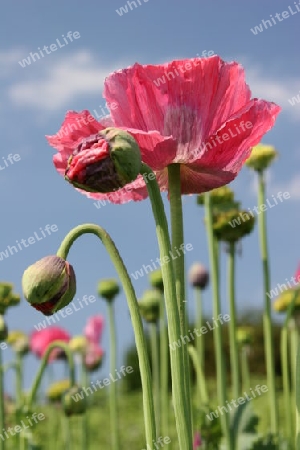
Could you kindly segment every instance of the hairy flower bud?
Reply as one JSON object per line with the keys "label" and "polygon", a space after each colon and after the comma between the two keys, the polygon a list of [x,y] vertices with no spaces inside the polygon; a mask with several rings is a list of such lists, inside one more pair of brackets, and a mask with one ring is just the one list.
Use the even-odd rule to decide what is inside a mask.
{"label": "hairy flower bud", "polygon": [[46,394],[49,401],[52,402],[59,402],[62,400],[63,396],[70,388],[70,382],[69,378],[64,380],[60,380],[55,382],[51,384],[47,390]]}
{"label": "hairy flower bud", "polygon": [[75,150],[69,159],[65,174],[65,179],[76,187],[89,192],[106,193],[115,191],[136,179],[140,172],[141,168],[141,156],[139,147],[136,141],[128,132],[115,128],[110,127],[101,131],[84,139]]}
{"label": "hairy flower bud", "polygon": [[70,349],[74,352],[82,354],[83,353],[86,351],[88,345],[88,341],[85,336],[75,336],[70,340],[69,345]]}
{"label": "hairy flower bud", "polygon": [[209,272],[202,264],[195,262],[190,269],[189,274],[189,280],[192,286],[196,288],[203,289],[207,287],[209,280]]}
{"label": "hairy flower bud", "polygon": [[163,280],[162,273],[161,269],[156,269],[158,270],[152,271],[149,275],[149,280],[152,287],[159,290],[159,291],[163,292],[164,290]]}
{"label": "hairy flower bud", "polygon": [[[63,395],[62,400],[63,407],[65,415],[68,417],[85,413],[86,409],[86,399],[84,395],[82,399],[81,397],[82,393],[82,388],[81,388],[77,386],[74,386],[71,388]],[[79,395],[80,399],[78,397]]]}
{"label": "hairy flower bud", "polygon": [[268,168],[273,161],[277,156],[278,154],[274,147],[270,145],[260,144],[252,148],[250,157],[246,160],[245,165],[252,169],[256,171],[263,171]]}
{"label": "hairy flower bud", "polygon": [[[227,186],[222,186],[224,187],[217,188],[210,191],[211,201],[212,205],[231,204],[234,202],[234,192]],[[197,196],[197,204],[200,205],[204,205],[205,201],[205,194],[201,194]]]}
{"label": "hairy flower bud", "polygon": [[11,283],[7,283],[3,282],[5,283],[0,283],[0,314],[4,314],[5,313],[7,308],[9,307],[18,305],[20,302],[20,296],[12,292],[13,286]]}
{"label": "hairy flower bud", "polygon": [[110,301],[114,300],[115,296],[119,293],[120,289],[118,282],[114,279],[102,279],[98,284],[98,295],[108,301]]}
{"label": "hairy flower bud", "polygon": [[147,290],[143,294],[142,298],[139,302],[139,306],[142,317],[149,323],[155,323],[158,321],[160,312],[160,305],[163,300],[162,294],[159,290],[155,289]]}
{"label": "hairy flower bud", "polygon": [[55,255],[45,257],[28,267],[23,274],[22,282],[22,286],[25,298],[33,307],[47,316],[51,315],[68,305],[72,300],[76,292],[76,280],[73,268],[67,261]]}

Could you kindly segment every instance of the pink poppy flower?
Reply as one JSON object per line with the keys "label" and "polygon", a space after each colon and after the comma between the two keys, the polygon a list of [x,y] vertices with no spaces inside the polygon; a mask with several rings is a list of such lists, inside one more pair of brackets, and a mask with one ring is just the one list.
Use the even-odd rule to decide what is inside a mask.
{"label": "pink poppy flower", "polygon": [[96,370],[101,366],[104,354],[104,352],[102,348],[98,344],[91,342],[90,342],[87,348],[84,359],[84,362],[87,370],[91,372]]}
{"label": "pink poppy flower", "polygon": [[[35,331],[31,334],[30,339],[30,348],[33,353],[39,358],[43,357],[47,349],[52,342],[58,340],[68,343],[70,340],[70,335],[66,331],[61,328],[57,327],[50,327],[39,331]],[[61,358],[65,356],[64,352],[60,349],[53,349],[49,358],[50,362]]]}
{"label": "pink poppy flower", "polygon": [[84,334],[87,339],[90,343],[98,344],[101,338],[103,330],[104,324],[104,320],[103,316],[99,315],[95,315],[95,316],[89,318],[86,325],[84,329]]}
{"label": "pink poppy flower", "polygon": [[[68,167],[68,159],[82,150],[82,141],[86,155],[82,154],[81,162],[85,168],[96,159],[95,152],[91,152],[90,144],[86,145],[87,139],[107,126],[112,126],[126,129],[136,140],[141,150],[142,161],[147,164],[155,171],[161,190],[168,190],[167,166],[173,163],[181,164],[181,189],[183,194],[201,193],[224,185],[232,181],[237,175],[254,146],[259,143],[264,134],[273,126],[281,107],[273,103],[251,97],[251,92],[245,81],[243,68],[236,62],[226,63],[217,56],[206,58],[196,58],[188,60],[174,61],[161,65],[135,65],[126,69],[115,72],[106,79],[104,95],[110,105],[113,101],[115,105],[111,112],[111,118],[99,124],[86,110],[81,113],[69,112],[60,131],[56,135],[47,137],[50,144],[60,152],[54,156],[54,163],[58,171],[64,175]],[[148,196],[144,180],[140,177],[113,193],[84,193],[93,199],[105,199],[115,203],[122,203],[132,200],[140,200]],[[92,138],[93,145],[100,148],[98,158],[103,149],[103,143],[96,143]]]}
{"label": "pink poppy flower", "polygon": [[201,445],[202,447],[202,441],[201,436],[199,432],[196,432],[194,438],[193,446],[193,450],[197,450]]}
{"label": "pink poppy flower", "polygon": [[297,284],[300,283],[300,264],[299,264],[295,275],[294,277],[295,281]]}

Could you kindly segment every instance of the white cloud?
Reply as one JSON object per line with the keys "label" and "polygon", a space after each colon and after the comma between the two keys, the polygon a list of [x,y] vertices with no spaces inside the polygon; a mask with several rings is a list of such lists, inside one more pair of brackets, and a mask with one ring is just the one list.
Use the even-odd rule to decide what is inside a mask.
{"label": "white cloud", "polygon": [[4,51],[0,51],[0,68],[1,66],[0,76],[1,78],[5,78],[14,73],[15,73],[17,68],[19,67],[18,62],[22,57],[24,54],[24,50],[20,48],[12,48],[12,49]]}
{"label": "white cloud", "polygon": [[300,175],[298,174],[297,174],[287,181],[272,185],[270,190],[272,193],[276,193],[280,191],[285,192],[289,192],[290,194],[290,200],[299,200],[300,198]]}
{"label": "white cloud", "polygon": [[[104,78],[112,71],[120,67],[114,66],[108,67],[103,65],[97,61],[92,53],[88,51],[81,50],[70,55],[61,57],[56,63],[52,62],[35,72],[36,76],[29,79],[20,81],[10,86],[8,90],[8,95],[11,101],[18,107],[27,107],[47,112],[55,111],[67,106],[76,97],[83,95],[90,95],[94,94],[99,97],[102,91]],[[40,64],[41,60],[23,69],[28,71],[33,69],[34,64]]]}

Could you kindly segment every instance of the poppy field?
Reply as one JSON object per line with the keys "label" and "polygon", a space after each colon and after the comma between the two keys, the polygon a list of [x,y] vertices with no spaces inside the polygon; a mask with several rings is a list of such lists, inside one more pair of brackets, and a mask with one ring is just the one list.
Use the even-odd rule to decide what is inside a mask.
{"label": "poppy field", "polygon": [[243,6],[237,1],[216,6],[208,2],[157,0],[113,1],[103,4],[68,2],[42,5],[35,1],[17,6],[4,6],[15,24],[16,34],[5,24],[8,40],[0,54],[0,88],[5,104],[2,127],[4,153],[0,161],[2,224],[0,261],[0,450],[160,450],[300,450],[300,342],[299,338],[300,270],[296,233],[299,216],[297,205],[300,197],[299,146],[295,125],[299,118],[297,61],[291,47],[299,30],[300,4],[284,5],[277,1]]}

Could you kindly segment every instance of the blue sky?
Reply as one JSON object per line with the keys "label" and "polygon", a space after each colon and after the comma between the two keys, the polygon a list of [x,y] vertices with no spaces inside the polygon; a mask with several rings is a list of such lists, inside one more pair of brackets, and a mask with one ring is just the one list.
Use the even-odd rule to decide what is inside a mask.
{"label": "blue sky", "polygon": [[[269,240],[272,286],[292,276],[300,259],[297,241],[299,219],[300,181],[299,167],[300,157],[299,131],[300,103],[293,106],[287,101],[300,92],[298,47],[300,32],[300,12],[255,35],[249,30],[274,15],[295,7],[293,2],[268,0],[261,2],[174,0],[140,0],[141,4],[121,16],[115,11],[126,4],[124,0],[111,0],[106,2],[36,1],[18,2],[13,0],[2,5],[3,26],[0,48],[1,136],[2,141],[0,163],[11,153],[20,155],[20,160],[0,171],[1,229],[0,252],[37,232],[48,224],[57,226],[58,231],[0,262],[1,280],[13,282],[16,292],[21,292],[21,277],[26,267],[46,255],[55,253],[62,239],[72,227],[85,222],[97,223],[107,229],[116,243],[131,274],[159,256],[149,201],[96,208],[93,202],[76,191],[58,175],[52,163],[53,149],[48,146],[44,136],[58,131],[67,110],[95,109],[99,114],[105,103],[102,93],[104,79],[110,72],[135,63],[161,63],[173,59],[194,57],[210,50],[227,60],[236,60],[244,65],[248,82],[254,96],[273,101],[282,106],[282,111],[274,127],[262,141],[275,145],[281,155],[268,173],[268,195],[287,190],[292,198],[268,211]],[[78,284],[76,299],[80,300],[86,295],[95,295],[97,282],[101,278],[115,276],[115,271],[104,249],[94,236],[84,236],[73,247],[68,258],[75,268]],[[258,247],[258,236],[256,231],[244,241],[242,256],[238,258],[237,277],[237,295],[239,309],[261,307],[263,290]],[[196,260],[209,264],[202,209],[196,206],[195,196],[184,197],[185,239],[194,249],[187,253],[187,268]],[[30,332],[43,317],[23,300],[21,306],[10,310],[7,315],[8,326]],[[117,326],[120,364],[122,351],[132,342],[133,338],[125,297],[122,293],[116,301]],[[255,175],[244,168],[232,186],[245,208],[253,208],[256,204]],[[80,333],[88,316],[98,313],[106,314],[105,304],[100,299],[59,323],[73,334]],[[18,64],[32,52],[62,40],[69,31],[80,33],[79,38],[23,68]],[[224,313],[228,310],[225,283],[225,258],[223,254],[222,304]],[[133,282],[139,297],[148,286],[147,276]],[[210,289],[205,296],[207,315],[211,310]],[[193,314],[192,295],[189,290],[188,308],[191,318]],[[106,327],[103,339],[103,347],[108,349],[108,331]],[[102,371],[103,377],[109,371],[107,358]],[[27,372],[26,385],[30,382],[32,374]],[[8,359],[12,356],[7,349],[3,356]]]}

